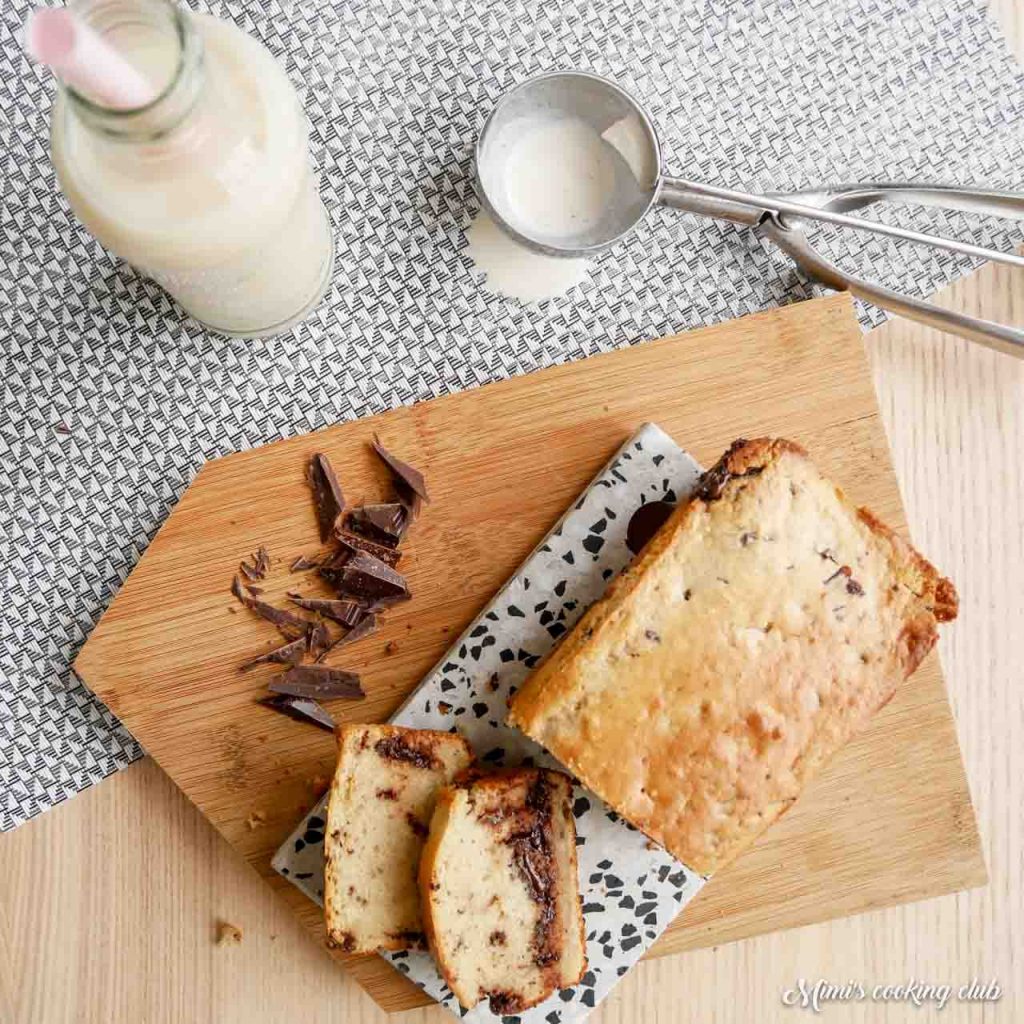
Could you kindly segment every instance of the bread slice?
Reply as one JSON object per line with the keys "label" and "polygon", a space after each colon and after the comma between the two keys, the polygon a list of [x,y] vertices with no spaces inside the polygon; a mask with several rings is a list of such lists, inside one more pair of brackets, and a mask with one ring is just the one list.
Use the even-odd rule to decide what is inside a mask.
{"label": "bread slice", "polygon": [[587,966],[579,890],[570,780],[560,772],[528,768],[473,778],[445,789],[438,800],[420,867],[423,918],[431,949],[448,986],[467,1010],[488,997],[492,1012],[504,1015],[515,1014],[544,1000],[554,991],[578,983]]}
{"label": "bread slice", "polygon": [[343,725],[338,730],[339,756],[329,798],[325,843],[325,876],[324,899],[328,944],[352,953],[425,947],[416,874],[438,790],[471,764],[472,753],[464,738],[454,734],[381,725]]}
{"label": "bread slice", "polygon": [[693,499],[678,509],[635,561],[524,685],[511,704],[508,720],[546,748],[614,809],[696,871],[709,875],[732,859],[788,808],[819,768],[891,698],[899,682],[915,670],[937,639],[937,623],[955,618],[958,602],[953,585],[865,508],[858,509],[820,473],[800,447],[786,440],[738,441],[704,477]]}

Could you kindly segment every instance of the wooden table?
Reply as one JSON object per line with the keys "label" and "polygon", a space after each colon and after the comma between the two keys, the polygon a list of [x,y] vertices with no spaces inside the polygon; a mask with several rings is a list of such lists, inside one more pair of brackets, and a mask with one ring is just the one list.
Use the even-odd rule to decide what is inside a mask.
{"label": "wooden table", "polygon": [[[915,541],[957,582],[962,598],[961,618],[939,642],[992,882],[984,889],[642,964],[591,1019],[597,1024],[646,1024],[650,1022],[744,1024],[803,1019],[800,1011],[783,1007],[780,995],[800,978],[894,984],[912,978],[958,987],[974,978],[997,979],[1005,995],[994,1005],[951,1002],[943,1012],[867,1002],[830,1005],[820,1018],[831,1022],[1024,1021],[1024,661],[1024,364],[904,322],[895,322],[866,337],[878,392]],[[148,759],[0,840],[0,1022],[16,1024],[181,1024],[288,1021],[384,1024],[390,1019],[307,938],[292,913],[231,850]],[[939,296],[949,306],[1005,322],[1024,324],[1024,276],[991,265]],[[994,0],[993,7],[1019,57],[1024,53],[1024,0]],[[245,932],[240,946],[216,946],[217,920],[233,921]],[[438,1024],[451,1018],[435,1007],[392,1018],[405,1024]]]}

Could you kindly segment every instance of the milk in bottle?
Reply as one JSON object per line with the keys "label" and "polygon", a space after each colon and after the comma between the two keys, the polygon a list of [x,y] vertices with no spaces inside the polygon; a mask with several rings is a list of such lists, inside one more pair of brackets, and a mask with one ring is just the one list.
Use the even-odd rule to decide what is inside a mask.
{"label": "milk in bottle", "polygon": [[232,24],[178,8],[167,0],[81,0],[69,6],[153,82],[156,99],[137,109],[115,110],[68,86],[61,86],[52,111],[51,148],[60,185],[79,220],[105,247],[163,286],[189,314],[216,332],[254,337],[282,332],[302,320],[322,299],[334,267],[330,224],[310,166],[307,123],[291,82],[266,48]]}

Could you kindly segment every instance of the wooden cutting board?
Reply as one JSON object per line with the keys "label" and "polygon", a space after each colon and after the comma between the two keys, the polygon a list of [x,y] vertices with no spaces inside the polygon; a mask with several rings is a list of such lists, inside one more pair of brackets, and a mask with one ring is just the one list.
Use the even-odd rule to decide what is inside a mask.
{"label": "wooden cutting board", "polygon": [[[363,673],[366,701],[330,704],[337,719],[380,720],[391,714],[612,453],[645,420],[655,421],[705,465],[738,436],[783,435],[801,442],[849,493],[903,530],[904,517],[858,329],[848,297],[836,295],[566,365],[215,460],[202,468],[83,648],[74,667],[233,846],[291,903],[318,942],[324,941],[319,909],[270,869],[270,857],[325,786],[334,766],[331,735],[255,705],[273,669],[237,672],[238,663],[278,642],[274,628],[238,608],[227,590],[240,559],[264,543],[275,560],[264,596],[273,601],[297,581],[287,568],[296,555],[318,550],[314,514],[304,478],[305,461],[315,450],[329,453],[352,503],[386,496],[388,477],[368,447],[372,433],[426,472],[433,499],[407,541],[406,569],[415,599],[388,614],[381,632],[330,660]],[[648,955],[657,956],[981,885],[987,876],[938,659],[933,655],[859,740],[846,747],[789,814],[744,857],[714,878]],[[380,958],[340,957],[374,998],[389,1011],[421,1005],[426,998]],[[250,829],[246,818],[258,810],[266,824]]]}

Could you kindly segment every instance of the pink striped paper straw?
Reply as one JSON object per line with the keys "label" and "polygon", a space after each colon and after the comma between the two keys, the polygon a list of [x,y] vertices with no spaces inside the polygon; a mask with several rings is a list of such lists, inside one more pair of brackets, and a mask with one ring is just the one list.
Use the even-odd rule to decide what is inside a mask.
{"label": "pink striped paper straw", "polygon": [[157,97],[154,85],[114,48],[73,13],[67,9],[37,8],[30,13],[25,25],[25,49],[31,58],[50,67],[62,81],[90,99],[113,109],[128,110],[143,107]]}

